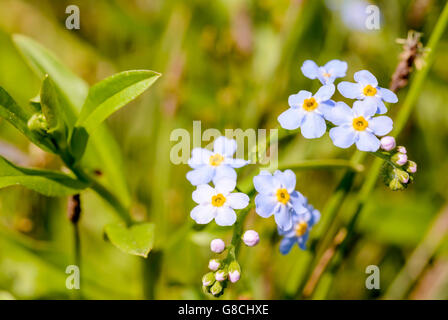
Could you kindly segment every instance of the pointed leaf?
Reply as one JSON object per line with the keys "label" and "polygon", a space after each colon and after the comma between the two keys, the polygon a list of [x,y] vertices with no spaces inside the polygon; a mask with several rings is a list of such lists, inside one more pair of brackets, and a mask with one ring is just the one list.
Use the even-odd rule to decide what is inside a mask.
{"label": "pointed leaf", "polygon": [[0,188],[15,185],[20,185],[40,193],[46,196],[65,196],[78,193],[89,186],[65,174],[53,171],[25,168],[17,166],[0,156]]}
{"label": "pointed leaf", "polygon": [[151,223],[142,223],[127,227],[121,224],[110,224],[105,227],[105,232],[111,243],[122,251],[129,254],[141,256],[146,258],[153,246],[155,234],[154,229],[155,229],[155,225]]}

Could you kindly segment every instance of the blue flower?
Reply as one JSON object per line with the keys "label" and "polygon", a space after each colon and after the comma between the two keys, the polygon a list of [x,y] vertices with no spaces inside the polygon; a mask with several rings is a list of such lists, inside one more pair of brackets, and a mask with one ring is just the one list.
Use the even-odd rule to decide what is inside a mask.
{"label": "blue flower", "polygon": [[211,181],[215,182],[220,179],[226,177],[236,180],[237,176],[236,172],[233,168],[239,168],[244,166],[250,162],[242,159],[234,159],[233,156],[237,148],[237,144],[235,140],[229,139],[223,136],[221,136],[215,139],[213,152],[206,149],[196,148],[192,150],[192,156],[187,163],[194,169],[188,172],[186,176],[192,185],[208,184]]}
{"label": "blue flower", "polygon": [[355,101],[352,109],[343,102],[337,102],[327,119],[337,126],[329,130],[330,137],[335,145],[341,148],[347,148],[356,143],[357,148],[362,151],[367,151],[374,152],[378,150],[380,146],[380,140],[375,136],[381,136],[385,135],[391,131],[393,127],[393,122],[388,116],[382,116],[372,117],[376,114],[377,106],[373,100]]}
{"label": "blue flower", "polygon": [[377,79],[369,71],[365,70],[361,70],[354,74],[354,79],[356,83],[347,82],[345,81],[338,84],[338,89],[341,94],[346,98],[362,100],[366,99],[370,99],[375,101],[377,105],[377,109],[376,113],[383,114],[387,112],[387,109],[383,101],[391,103],[395,103],[399,101],[395,93],[390,90],[383,88],[379,87]]}
{"label": "blue flower", "polygon": [[230,226],[234,224],[237,216],[234,209],[243,209],[249,204],[249,198],[245,193],[232,192],[235,188],[236,184],[236,180],[227,178],[222,179],[218,180],[214,188],[207,184],[199,185],[192,195],[193,200],[198,204],[190,213],[191,218],[199,224],[207,224],[214,219],[217,225],[224,226]]}
{"label": "blue flower", "polygon": [[294,212],[292,217],[293,225],[291,229],[285,231],[279,229],[279,234],[284,237],[280,244],[280,251],[283,255],[289,253],[294,244],[298,243],[297,244],[302,250],[306,250],[306,243],[308,239],[311,228],[319,221],[320,217],[320,212],[311,205],[309,204],[305,204],[306,210],[300,213]]}
{"label": "blue flower", "polygon": [[334,84],[329,84],[321,87],[313,97],[310,92],[303,90],[300,91],[296,94],[289,96],[288,102],[291,108],[281,114],[278,118],[280,124],[284,129],[293,130],[300,127],[302,135],[307,139],[318,138],[322,136],[326,131],[326,127],[325,116],[334,105],[334,102],[330,99],[334,93],[335,89]]}
{"label": "blue flower", "polygon": [[267,171],[261,171],[260,174],[253,178],[254,187],[259,194],[255,198],[256,210],[257,214],[264,218],[268,218],[273,214],[279,229],[286,230],[290,229],[292,226],[292,212],[301,212],[305,211],[304,205],[305,200],[302,194],[294,190],[296,183],[296,175],[290,170],[286,170],[282,172],[278,170],[272,175]]}
{"label": "blue flower", "polygon": [[336,78],[340,78],[346,76],[347,67],[347,63],[343,61],[337,60],[332,60],[328,62],[323,66],[319,67],[314,61],[310,60],[306,60],[302,65],[301,70],[305,77],[310,79],[314,79],[318,78],[323,85],[330,84],[334,82]]}

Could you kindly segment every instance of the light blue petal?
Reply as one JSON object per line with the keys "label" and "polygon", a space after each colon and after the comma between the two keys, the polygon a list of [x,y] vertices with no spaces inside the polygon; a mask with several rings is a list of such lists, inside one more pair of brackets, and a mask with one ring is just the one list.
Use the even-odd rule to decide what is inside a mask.
{"label": "light blue petal", "polygon": [[319,68],[315,62],[310,60],[305,60],[301,68],[301,70],[304,76],[310,79],[316,79],[318,75],[319,71]]}
{"label": "light blue petal", "polygon": [[287,237],[283,238],[280,244],[279,251],[284,255],[288,254],[295,243],[296,243],[297,239],[295,237],[285,238]]}
{"label": "light blue petal", "polygon": [[390,90],[385,88],[379,88],[380,94],[383,100],[390,103],[394,103],[398,102],[398,98],[396,94]]}
{"label": "light blue petal", "polygon": [[363,131],[359,133],[358,137],[359,137],[357,142],[356,143],[357,148],[362,151],[370,152],[374,152],[378,150],[380,145],[380,140],[373,134],[366,131]]}
{"label": "light blue petal", "polygon": [[345,81],[338,83],[337,89],[341,94],[341,95],[347,98],[352,99],[361,99],[363,96],[362,91],[362,87],[357,83],[353,83]]}
{"label": "light blue petal", "polygon": [[232,157],[235,152],[237,148],[237,144],[235,139],[229,139],[224,136],[219,136],[214,142],[214,152],[224,156],[231,157]]}
{"label": "light blue petal", "polygon": [[237,174],[235,170],[231,167],[227,165],[222,164],[218,166],[217,166],[215,170],[215,173],[212,180],[214,181],[212,182],[216,185],[219,180],[226,178],[236,181],[237,177]]}
{"label": "light blue petal", "polygon": [[366,98],[365,100],[361,101],[355,101],[353,105],[353,110],[355,117],[362,116],[365,118],[371,117],[376,114],[377,108],[377,102],[375,99],[371,98]]}
{"label": "light blue petal", "polygon": [[354,76],[355,81],[359,83],[364,87],[367,85],[370,85],[376,88],[378,86],[378,82],[376,78],[373,74],[366,70],[362,70],[355,73]]}
{"label": "light blue petal", "polygon": [[210,151],[206,149],[200,148],[194,148],[192,151],[192,157],[188,160],[188,164],[194,169],[198,168],[205,164],[209,164],[210,157],[214,154]]}
{"label": "light blue petal", "polygon": [[309,231],[307,231],[302,237],[298,237],[297,240],[298,245],[302,250],[306,250],[306,243],[309,237]]}
{"label": "light blue petal", "polygon": [[375,99],[375,100],[377,104],[377,108],[376,113],[379,114],[385,114],[387,112],[387,108],[381,99],[382,98],[365,98],[368,99]]}
{"label": "light blue petal", "polygon": [[323,115],[326,120],[327,118],[327,117],[332,111],[336,104],[333,100],[328,100],[324,102],[322,102],[318,105],[318,109]]}
{"label": "light blue petal", "polygon": [[379,117],[375,117],[370,120],[369,121],[369,128],[373,131],[375,135],[382,136],[388,134],[393,128],[393,123],[392,119],[386,116],[377,116]]}
{"label": "light blue petal", "polygon": [[208,165],[203,165],[203,166],[188,172],[186,176],[187,180],[189,180],[191,184],[195,186],[198,185],[205,184],[209,183],[212,179],[213,175],[214,177],[215,170],[214,168]]}
{"label": "light blue petal", "polygon": [[329,121],[338,126],[346,124],[351,124],[353,119],[353,112],[352,110],[346,103],[342,102],[337,102],[336,105],[327,112],[324,113],[325,118]]}
{"label": "light blue petal", "polygon": [[345,126],[340,126],[330,129],[329,133],[330,137],[333,142],[335,146],[342,148],[347,148],[349,147],[355,142],[356,138],[356,134],[355,130],[351,127],[347,125],[343,125]]}
{"label": "light blue petal", "polygon": [[312,93],[308,91],[304,90],[302,90],[297,93],[297,94],[290,95],[288,99],[288,103],[290,107],[301,108],[302,108],[304,100],[307,99],[309,99],[312,95]]}
{"label": "light blue petal", "polygon": [[215,221],[217,225],[222,226],[229,226],[233,225],[236,221],[237,216],[234,210],[228,207],[224,206],[223,207],[219,207],[217,210],[217,214],[215,218]]}
{"label": "light blue petal", "polygon": [[215,195],[215,190],[210,185],[206,184],[203,184],[198,186],[196,190],[192,193],[192,198],[196,203],[201,204],[210,203],[211,201],[212,196]]}
{"label": "light blue petal", "polygon": [[346,62],[344,61],[339,60],[335,59],[336,60],[332,60],[325,64],[325,66],[324,66],[328,73],[330,73],[332,77],[341,78],[339,77],[344,77],[346,74],[347,68],[348,66]]}
{"label": "light blue petal", "polygon": [[304,196],[300,193],[297,191],[293,191],[295,192],[290,193],[290,202],[296,214],[301,214],[307,211],[307,209],[305,206],[306,200]]}
{"label": "light blue petal", "polygon": [[280,205],[280,207],[278,211],[274,213],[275,220],[277,224],[278,228],[282,229],[283,230],[289,230],[292,226],[291,210],[285,205]]}
{"label": "light blue petal", "polygon": [[273,195],[274,193],[280,186],[279,182],[272,175],[260,174],[253,178],[254,187],[258,193],[268,195]]}
{"label": "light blue petal", "polygon": [[249,198],[246,194],[235,192],[237,193],[232,193],[227,196],[226,200],[226,204],[228,204],[231,208],[236,209],[242,209],[246,207],[249,203]]}
{"label": "light blue petal", "polygon": [[326,131],[326,123],[322,115],[320,115],[315,112],[307,112],[307,113],[304,118],[303,122],[301,126],[301,132],[304,137],[308,139],[318,138],[322,136],[323,136]]}
{"label": "light blue petal", "polygon": [[280,204],[276,200],[275,196],[271,196],[259,194],[255,197],[256,211],[256,213],[262,217],[264,218],[268,218],[269,217],[276,212],[276,209],[280,208]]}
{"label": "light blue petal", "polygon": [[312,225],[314,225],[319,221],[321,216],[320,211],[319,211],[315,209],[313,210],[312,211],[312,217],[313,215],[312,221]]}
{"label": "light blue petal", "polygon": [[331,98],[335,91],[335,86],[332,84],[326,84],[328,85],[321,86],[314,96],[316,100],[318,103],[329,100]]}
{"label": "light blue petal", "polygon": [[236,179],[225,177],[221,178],[214,181],[215,187],[216,192],[225,195],[225,196],[234,190],[236,186]]}
{"label": "light blue petal", "polygon": [[292,170],[286,170],[282,172],[278,170],[274,173],[274,177],[280,181],[283,186],[283,187],[287,189],[288,193],[290,193],[294,191],[296,183],[296,176]]}
{"label": "light blue petal", "polygon": [[216,214],[216,208],[210,204],[206,204],[208,205],[199,205],[193,208],[190,214],[191,218],[197,222],[195,223],[202,224],[206,224],[213,220]]}
{"label": "light blue petal", "polygon": [[278,120],[282,128],[289,130],[293,130],[298,128],[301,124],[304,116],[304,112],[303,109],[293,108],[289,108],[289,109],[283,112],[278,118]]}
{"label": "light blue petal", "polygon": [[243,159],[235,158],[225,158],[223,164],[227,165],[233,168],[240,168],[250,163],[251,162]]}

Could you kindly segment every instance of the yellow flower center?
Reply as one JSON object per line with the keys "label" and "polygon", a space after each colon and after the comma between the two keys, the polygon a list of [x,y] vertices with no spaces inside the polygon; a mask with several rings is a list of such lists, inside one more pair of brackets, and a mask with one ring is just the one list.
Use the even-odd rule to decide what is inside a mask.
{"label": "yellow flower center", "polygon": [[213,154],[215,155],[210,156],[209,161],[210,165],[215,167],[220,165],[224,160],[224,157],[222,155],[218,154]]}
{"label": "yellow flower center", "polygon": [[363,92],[365,96],[375,96],[377,92],[377,89],[371,86],[372,85],[368,85],[364,87]]}
{"label": "yellow flower center", "polygon": [[366,119],[362,116],[358,117],[353,119],[353,128],[358,131],[363,131],[368,127],[368,123]]}
{"label": "yellow flower center", "polygon": [[316,101],[314,97],[310,97],[312,98],[306,99],[304,100],[303,105],[303,109],[307,111],[311,111],[317,108],[318,107],[318,103]]}
{"label": "yellow flower center", "polygon": [[305,222],[299,222],[295,227],[295,232],[297,237],[301,237],[302,236],[306,233],[308,226],[309,225]]}
{"label": "yellow flower center", "polygon": [[325,73],[322,75],[326,78],[327,78],[331,77],[331,74],[329,73]]}
{"label": "yellow flower center", "polygon": [[287,204],[290,198],[290,196],[286,189],[285,188],[281,188],[279,189],[278,189],[276,194],[277,198],[278,201],[284,204]]}
{"label": "yellow flower center", "polygon": [[212,197],[212,202],[211,200],[212,205],[216,207],[220,207],[223,206],[226,201],[226,199],[222,194],[218,194],[213,196]]}

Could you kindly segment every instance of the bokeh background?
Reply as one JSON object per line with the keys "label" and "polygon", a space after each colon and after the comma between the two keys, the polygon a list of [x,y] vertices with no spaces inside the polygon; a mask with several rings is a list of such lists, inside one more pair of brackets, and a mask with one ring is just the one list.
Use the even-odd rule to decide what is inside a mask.
{"label": "bokeh background", "polygon": [[[11,35],[17,33],[31,37],[52,50],[71,70],[92,84],[116,72],[131,69],[150,69],[163,73],[163,77],[145,94],[110,118],[108,122],[123,152],[125,173],[133,196],[132,214],[138,219],[156,223],[156,246],[147,259],[126,255],[103,239],[103,226],[116,218],[111,209],[91,191],[82,193],[83,214],[80,222],[82,250],[82,288],[80,296],[65,288],[65,267],[73,262],[73,242],[71,226],[66,217],[67,199],[45,197],[19,186],[0,189],[0,298],[33,299],[67,299],[78,297],[89,299],[209,299],[202,293],[200,280],[211,256],[209,240],[219,235],[229,241],[232,230],[211,225],[202,229],[193,229],[189,213],[194,204],[191,198],[192,187],[185,178],[189,166],[170,163],[170,132],[177,127],[192,130],[192,120],[202,120],[202,128],[275,128],[277,116],[286,109],[288,96],[302,89],[315,91],[319,84],[301,75],[300,67],[304,60],[312,59],[321,65],[332,59],[346,60],[349,66],[346,80],[351,81],[354,72],[365,68],[374,73],[383,87],[388,86],[402,48],[395,42],[411,29],[423,32],[422,42],[426,43],[446,0],[399,0],[395,1],[247,0],[0,0],[0,84],[23,106],[40,91],[40,80],[29,69],[12,43]],[[411,118],[399,140],[419,167],[415,182],[404,192],[392,192],[379,181],[356,227],[355,237],[329,288],[322,293],[318,290],[313,298],[352,299],[395,298],[400,299],[448,299],[448,178],[448,89],[448,39],[446,34],[440,44],[432,67]],[[288,256],[279,254],[274,219],[262,219],[251,211],[245,225],[260,232],[261,243],[253,248],[243,248],[239,259],[243,272],[241,280],[226,290],[225,298],[285,299],[300,298],[299,285],[303,280],[307,253],[295,247]],[[0,153],[16,164],[60,170],[61,164],[55,157],[40,150],[4,120],[0,120]],[[334,147],[327,135],[317,140],[305,140],[298,134],[280,143],[280,163],[308,159],[336,158],[349,159],[355,149],[344,150]],[[342,170],[312,170],[297,172],[298,189],[321,211],[342,175]],[[364,28],[365,7],[369,3],[378,5],[381,11],[381,29],[374,32]],[[368,158],[365,172],[358,176],[352,193],[342,207],[335,222],[335,230],[346,221],[361,181],[372,158]],[[81,29],[69,31],[65,27],[65,8],[71,4],[79,5],[81,15]],[[381,286],[380,290],[366,290],[366,266],[374,264],[381,268]],[[400,102],[390,108],[390,115],[396,115]],[[405,87],[398,95],[402,102],[408,91]]]}

